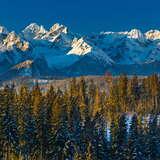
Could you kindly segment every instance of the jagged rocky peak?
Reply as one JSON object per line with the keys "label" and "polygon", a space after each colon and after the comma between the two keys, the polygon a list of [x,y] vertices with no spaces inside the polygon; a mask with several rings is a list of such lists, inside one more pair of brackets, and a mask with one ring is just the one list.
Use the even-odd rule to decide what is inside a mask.
{"label": "jagged rocky peak", "polygon": [[145,36],[144,35],[140,30],[136,29],[132,29],[129,33],[128,31],[128,37],[133,39],[137,39],[141,41],[145,41]]}
{"label": "jagged rocky peak", "polygon": [[35,23],[31,23],[30,25],[25,28],[25,29],[30,31],[34,33],[40,33],[38,32],[42,33],[46,33],[46,32],[45,28],[41,25],[39,25]]}
{"label": "jagged rocky peak", "polygon": [[10,32],[4,40],[4,45],[6,46],[8,50],[13,49],[14,45],[16,45],[20,43],[20,37],[16,35],[17,34],[13,31],[14,32]]}
{"label": "jagged rocky peak", "polygon": [[158,30],[151,30],[147,32],[146,31],[145,35],[147,39],[152,40],[156,40],[160,39],[160,31]]}
{"label": "jagged rocky peak", "polygon": [[39,25],[35,23],[32,23],[28,26],[22,31],[24,36],[26,39],[39,38],[48,32],[46,30],[42,25]]}
{"label": "jagged rocky peak", "polygon": [[39,25],[35,23],[31,23],[30,25],[25,28],[22,32],[22,34],[24,37],[26,39],[30,41],[35,40],[47,40],[53,42],[54,42],[57,37],[61,34],[66,34],[68,33],[67,29],[68,30],[64,25],[61,25],[57,23],[52,26],[48,32],[42,25]]}
{"label": "jagged rocky peak", "polygon": [[54,24],[50,29],[50,33],[59,34],[57,33],[62,33],[67,34],[68,32],[68,28],[66,26],[62,25],[61,25],[58,23]]}
{"label": "jagged rocky peak", "polygon": [[13,31],[11,32],[10,32],[6,38],[7,41],[10,42],[19,42],[20,41],[20,37],[16,35],[17,34]]}
{"label": "jagged rocky peak", "polygon": [[7,29],[3,26],[0,26],[0,34],[8,34],[9,33]]}
{"label": "jagged rocky peak", "polygon": [[6,46],[6,50],[13,50],[14,47],[18,48],[23,51],[25,51],[29,49],[29,43],[26,41],[21,40],[21,38],[17,35],[16,34],[13,30],[12,32],[8,33],[7,37],[3,40],[4,47],[5,46]]}
{"label": "jagged rocky peak", "polygon": [[72,49],[67,53],[69,54],[84,55],[90,52],[91,52],[92,48],[90,45],[85,42],[83,38],[78,39],[76,38],[75,37],[72,43]]}

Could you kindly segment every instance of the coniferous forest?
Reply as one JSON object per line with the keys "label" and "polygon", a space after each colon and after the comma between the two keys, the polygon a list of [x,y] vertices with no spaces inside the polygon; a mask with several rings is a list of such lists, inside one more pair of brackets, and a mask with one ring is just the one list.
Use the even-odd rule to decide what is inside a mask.
{"label": "coniferous forest", "polygon": [[160,160],[160,79],[156,74],[148,77],[129,77],[122,75],[118,77],[107,76],[106,81],[107,87],[102,89],[93,82],[95,81],[86,82],[83,77],[78,81],[74,77],[70,82],[66,89],[57,89],[52,86],[45,92],[41,90],[37,82],[33,88],[22,86],[17,89],[14,84],[4,86],[0,91],[0,160]]}

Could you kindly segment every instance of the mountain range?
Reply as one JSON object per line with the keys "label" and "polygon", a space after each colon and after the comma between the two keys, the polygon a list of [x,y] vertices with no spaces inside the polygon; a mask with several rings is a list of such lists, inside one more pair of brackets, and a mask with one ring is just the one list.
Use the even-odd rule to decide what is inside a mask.
{"label": "mountain range", "polygon": [[48,30],[41,25],[34,23],[32,23],[19,33],[15,33],[14,31],[8,31],[5,27],[1,26],[0,27],[0,80],[9,80],[18,77],[66,77],[90,75],[103,75],[107,73],[118,75],[124,73],[128,75],[138,74],[139,75],[147,75],[155,73],[160,73],[160,30],[151,30],[143,34],[139,29],[132,29],[131,31],[117,32],[102,32],[98,34],[82,35],[71,32],[65,25],[55,24]]}

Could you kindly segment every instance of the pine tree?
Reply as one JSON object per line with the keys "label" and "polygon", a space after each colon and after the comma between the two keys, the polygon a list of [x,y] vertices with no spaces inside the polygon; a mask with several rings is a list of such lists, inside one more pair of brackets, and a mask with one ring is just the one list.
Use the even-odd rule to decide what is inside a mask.
{"label": "pine tree", "polygon": [[140,92],[138,79],[137,76],[134,76],[129,82],[128,91],[128,95],[130,103],[129,106],[130,104],[130,111],[135,111],[136,105],[137,107],[138,100],[140,96]]}
{"label": "pine tree", "polygon": [[126,115],[124,114],[122,115],[121,115],[119,119],[117,132],[115,136],[117,137],[115,137],[115,141],[114,143],[116,151],[115,154],[115,158],[119,160],[121,160],[125,159],[127,150],[127,135],[126,120]]}
{"label": "pine tree", "polygon": [[116,118],[113,117],[116,115],[112,116],[110,127],[110,145],[111,143],[110,148],[110,159],[112,159],[110,160],[115,159],[117,152],[117,144],[116,140],[117,142],[116,135],[118,129],[118,125],[116,121]]}
{"label": "pine tree", "polygon": [[65,105],[61,106],[59,107],[61,107],[60,118],[59,127],[58,125],[57,131],[55,135],[55,145],[56,149],[55,147],[56,152],[55,157],[57,159],[66,159],[74,156],[74,150],[72,154],[72,150],[71,149],[71,154],[69,151],[71,146],[70,135],[68,127],[68,123],[67,106]]}
{"label": "pine tree", "polygon": [[86,104],[87,106],[89,102],[88,103],[88,98],[86,92],[87,86],[85,81],[83,77],[81,77],[79,84],[79,96],[78,94],[80,109],[82,117],[83,118],[84,118],[84,114],[86,113],[84,113],[86,108]]}
{"label": "pine tree", "polygon": [[72,138],[74,141],[74,142],[78,148],[81,144],[80,145],[80,140],[81,124],[81,117],[79,107],[75,99],[73,99],[71,105],[70,117],[69,115],[70,119],[70,130],[72,134]]}
{"label": "pine tree", "polygon": [[145,141],[149,143],[146,144],[148,149],[147,150],[147,159],[150,160],[154,159],[157,160],[160,158],[158,154],[158,143],[157,139],[158,140],[157,133],[156,129],[157,131],[157,116],[154,116],[153,119],[150,119],[149,126],[149,131],[147,137],[148,141]]}
{"label": "pine tree", "polygon": [[2,114],[0,117],[0,159],[4,159],[4,138],[3,125]]}
{"label": "pine tree", "polygon": [[119,88],[117,83],[114,84],[113,83],[111,87],[110,85],[110,91],[109,95],[107,99],[107,108],[106,109],[110,112],[115,112],[113,113],[118,112],[122,111],[121,110],[120,101]]}
{"label": "pine tree", "polygon": [[70,88],[69,87],[70,97],[77,97],[78,95],[78,87],[77,83],[76,78],[73,78],[70,82],[69,86]]}
{"label": "pine tree", "polygon": [[151,76],[150,79],[151,92],[152,100],[152,106],[154,107],[153,110],[155,112],[156,112],[158,105],[158,99],[160,95],[160,87],[159,83],[158,76],[154,74],[154,75]]}
{"label": "pine tree", "polygon": [[127,97],[128,99],[127,94],[128,96],[127,91],[128,83],[128,79],[126,75],[121,75],[118,81],[119,82],[118,87],[119,85],[119,91],[120,103],[122,107],[124,112],[128,111],[127,110],[127,99],[128,101]]}
{"label": "pine tree", "polygon": [[31,96],[29,90],[26,86],[21,86],[17,99],[17,105],[16,103],[17,111],[17,115],[19,134],[19,146],[21,151],[20,152],[19,156],[24,156],[23,153],[23,148],[24,142],[22,137],[23,137],[25,126],[24,115],[26,107],[26,106],[30,106],[31,104]]}
{"label": "pine tree", "polygon": [[37,122],[38,132],[37,136],[38,140],[38,147],[39,159],[48,160],[52,160],[54,157],[55,146],[55,142],[53,128],[53,114],[52,107],[51,105],[47,105],[48,103],[47,104],[44,100],[40,107],[38,113],[38,117]]}
{"label": "pine tree", "polygon": [[22,135],[22,139],[23,143],[22,148],[22,152],[26,160],[29,160],[35,157],[36,154],[37,156],[37,147],[38,143],[37,136],[37,131],[36,120],[34,116],[33,115],[33,111],[31,107],[32,106],[30,106],[26,104],[25,109],[23,120],[24,122],[24,129]]}
{"label": "pine tree", "polygon": [[[34,115],[37,116],[39,108],[42,102],[42,97],[43,99],[42,95],[41,90],[37,81],[36,83],[32,90],[31,97],[33,99],[31,99],[33,111]],[[52,89],[52,88],[53,87],[49,88]]]}
{"label": "pine tree", "polygon": [[13,85],[11,88],[8,86],[7,85],[4,89],[3,95],[4,97],[3,115],[1,120],[2,134],[4,139],[4,143],[5,155],[5,159],[10,159],[11,157],[12,156],[19,152],[18,139],[18,124],[17,120],[15,116],[15,108],[14,97],[15,91]]}
{"label": "pine tree", "polygon": [[46,94],[46,98],[45,96],[47,103],[47,105],[53,106],[54,101],[56,97],[56,92],[53,86],[51,85]]}
{"label": "pine tree", "polygon": [[60,123],[61,111],[61,107],[63,104],[64,102],[65,104],[64,100],[64,96],[61,90],[59,88],[58,91],[57,90],[56,95],[53,101],[52,107],[52,111],[54,114],[53,119],[52,117],[53,122],[53,126],[56,130],[57,129]]}
{"label": "pine tree", "polygon": [[150,97],[149,99],[151,91],[150,90],[149,83],[148,85],[148,80],[145,78],[144,78],[141,83],[140,90],[141,94],[140,92],[140,102],[137,107],[136,110],[137,114],[141,114],[147,111],[148,109],[149,111],[149,105],[150,107],[149,101]]}
{"label": "pine tree", "polygon": [[89,104],[90,102],[90,107],[92,107],[94,105],[96,92],[96,86],[93,81],[92,79],[91,81],[88,88],[88,93],[90,101]]}
{"label": "pine tree", "polygon": [[93,109],[90,110],[92,110],[92,114],[90,114],[94,117],[96,114],[101,112],[102,110],[102,104],[100,96],[101,96],[100,93],[99,89],[97,88],[96,87],[95,98],[93,106]]}
{"label": "pine tree", "polygon": [[138,136],[138,151],[140,156],[137,158],[140,158],[140,160],[146,160],[147,158],[147,153],[146,153],[148,149],[146,148],[148,148],[146,144],[148,140],[147,139],[146,130],[144,129],[144,125],[146,124],[139,124],[138,129],[138,133],[139,131]]}
{"label": "pine tree", "polygon": [[107,160],[109,159],[108,155],[109,157],[108,150],[108,146],[107,142],[108,144],[106,137],[105,124],[104,124],[105,122],[103,116],[104,115],[97,114],[95,120],[94,119],[95,123],[94,121],[95,124],[93,130],[92,147],[92,155],[93,159],[98,160]]}
{"label": "pine tree", "polygon": [[132,160],[140,160],[141,154],[139,146],[138,137],[138,130],[137,126],[138,128],[138,122],[137,117],[135,114],[132,118],[130,129],[129,133],[128,146],[128,154],[127,159]]}

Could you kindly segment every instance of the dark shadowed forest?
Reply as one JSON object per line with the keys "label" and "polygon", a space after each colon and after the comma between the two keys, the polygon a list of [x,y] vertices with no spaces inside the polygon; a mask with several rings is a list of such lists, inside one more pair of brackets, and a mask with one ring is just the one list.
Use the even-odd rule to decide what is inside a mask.
{"label": "dark shadowed forest", "polygon": [[78,81],[73,78],[65,90],[55,89],[53,84],[46,92],[42,92],[38,83],[31,89],[26,86],[22,86],[18,89],[13,85],[7,85],[0,90],[0,159],[3,160],[160,160],[160,79],[156,74],[148,77],[139,78],[135,76],[129,78],[122,74],[120,77],[105,76],[107,87],[102,89],[91,80],[88,84],[83,77]]}

